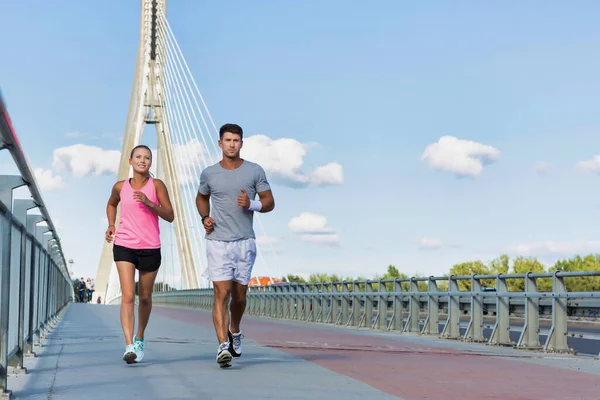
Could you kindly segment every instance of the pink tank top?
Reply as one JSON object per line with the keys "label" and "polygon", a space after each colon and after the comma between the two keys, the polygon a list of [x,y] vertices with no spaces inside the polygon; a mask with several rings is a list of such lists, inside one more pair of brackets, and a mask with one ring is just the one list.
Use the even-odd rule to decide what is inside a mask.
{"label": "pink tank top", "polygon": [[[119,227],[115,235],[114,244],[132,249],[151,249],[160,248],[161,244],[160,239],[160,233],[158,221],[158,216],[140,202],[136,201],[133,196],[135,191],[131,186],[127,178],[123,183],[120,195],[120,220]],[[153,179],[149,178],[145,186],[140,189],[147,197],[150,201],[159,204]]]}

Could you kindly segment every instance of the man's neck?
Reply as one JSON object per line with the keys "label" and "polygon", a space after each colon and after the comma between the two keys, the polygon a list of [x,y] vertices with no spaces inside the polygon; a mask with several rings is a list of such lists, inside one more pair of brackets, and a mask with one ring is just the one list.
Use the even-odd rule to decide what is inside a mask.
{"label": "man's neck", "polygon": [[238,156],[237,158],[233,158],[223,157],[223,158],[220,163],[223,168],[226,169],[231,170],[239,168],[243,163],[245,161]]}

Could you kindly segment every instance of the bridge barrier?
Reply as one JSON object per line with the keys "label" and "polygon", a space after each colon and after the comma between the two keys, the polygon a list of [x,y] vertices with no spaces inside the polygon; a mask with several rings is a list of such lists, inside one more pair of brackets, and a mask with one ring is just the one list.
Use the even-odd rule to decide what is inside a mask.
{"label": "bridge barrier", "polygon": [[[8,149],[21,175],[6,175],[0,170],[0,397],[11,398],[11,392],[7,387],[8,374],[20,374],[27,373],[27,369],[23,367],[23,357],[35,357],[34,347],[41,346],[40,340],[56,321],[58,314],[73,297],[73,288],[56,230],[44,204],[35,178],[15,133],[4,102],[0,93],[0,135],[2,139],[0,150]],[[32,199],[13,199],[13,189],[28,186]],[[28,210],[38,208],[41,214],[28,214]]]}
{"label": "bridge barrier", "polygon": [[[426,277],[372,281],[354,281],[300,284],[296,283],[282,283],[266,286],[248,287],[246,314],[256,316],[368,329],[435,336],[441,338],[557,353],[576,353],[568,344],[569,326],[584,323],[597,323],[597,316],[600,311],[600,292],[568,292],[564,279],[588,279],[593,276],[600,276],[600,271],[586,272],[568,272]],[[153,296],[153,304],[211,310],[213,305],[213,289],[156,291]],[[552,279],[552,291],[544,292],[538,290],[538,279]],[[524,289],[520,291],[509,291],[508,280],[521,280]],[[459,290],[460,281],[470,282],[470,290]],[[515,320],[519,339],[511,338],[510,331],[515,329]],[[448,290],[438,290],[441,282],[447,283]],[[482,281],[490,282],[494,281],[494,287],[486,288]],[[419,288],[419,282],[426,283],[426,288]],[[549,325],[543,333],[541,329],[543,324]],[[115,298],[112,303],[118,303],[121,299]]]}

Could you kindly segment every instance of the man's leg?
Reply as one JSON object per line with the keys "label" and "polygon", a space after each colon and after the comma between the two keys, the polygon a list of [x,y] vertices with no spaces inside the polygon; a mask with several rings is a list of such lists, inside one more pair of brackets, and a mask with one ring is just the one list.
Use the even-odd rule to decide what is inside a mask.
{"label": "man's leg", "polygon": [[231,295],[234,266],[231,261],[231,257],[229,253],[229,243],[224,241],[206,240],[207,262],[207,271],[203,275],[212,281],[214,293],[214,302],[212,314],[215,331],[219,344],[216,361],[222,367],[230,367],[232,356],[229,350],[228,330],[230,317],[229,316],[228,305]]}
{"label": "man's leg", "polygon": [[232,300],[230,305],[231,315],[230,331],[234,334],[240,332],[240,323],[246,308],[246,295],[248,286],[242,284],[238,282],[233,282],[232,289]]}
{"label": "man's leg", "polygon": [[212,312],[213,322],[218,340],[220,344],[228,341],[228,335],[227,333],[229,325],[229,320],[228,303],[231,296],[232,286],[232,281],[213,281],[214,291],[214,304]]}
{"label": "man's leg", "polygon": [[230,307],[231,311],[231,323],[228,331],[230,346],[230,352],[235,357],[241,356],[242,352],[242,341],[243,336],[240,326],[242,318],[246,308],[246,295],[249,282],[251,278],[252,272],[256,257],[256,247],[254,239],[248,239],[237,242],[235,249],[238,261],[235,274],[235,280],[232,286],[232,299]]}
{"label": "man's leg", "polygon": [[228,335],[229,317],[229,312],[227,307],[231,294],[231,281],[213,281],[214,291],[214,304],[212,313],[215,330],[219,343],[216,360],[219,365],[223,368],[231,367],[232,355],[229,348],[230,347]]}

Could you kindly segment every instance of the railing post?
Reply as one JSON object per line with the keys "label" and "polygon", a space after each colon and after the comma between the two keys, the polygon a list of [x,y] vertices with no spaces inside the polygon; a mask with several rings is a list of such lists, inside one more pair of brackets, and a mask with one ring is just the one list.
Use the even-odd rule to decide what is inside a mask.
{"label": "railing post", "polygon": [[276,305],[277,295],[276,297],[277,287],[275,286],[269,285],[268,288],[269,288],[268,303],[269,312],[268,310],[268,316],[272,318],[278,318]]}
{"label": "railing post", "polygon": [[411,278],[410,283],[409,311],[409,315],[408,320],[404,328],[404,332],[419,332],[420,330],[419,322],[420,316],[420,301],[419,299],[420,295],[417,281]]}
{"label": "railing post", "polygon": [[9,218],[13,202],[13,190],[26,184],[20,176],[16,176],[0,175],[0,200],[8,210],[9,214],[5,215],[0,222],[0,227],[1,253],[2,257],[0,261],[0,395],[5,398],[11,398],[11,391],[7,389],[9,330],[9,320],[11,295],[10,290],[11,266],[11,242],[12,225]]}
{"label": "railing post", "polygon": [[313,294],[311,300],[311,316],[310,320],[313,322],[318,322],[320,311],[320,305],[319,300],[320,288],[321,284],[319,283],[314,283],[312,288],[312,292]]}
{"label": "railing post", "polygon": [[351,326],[358,327],[360,322],[360,314],[361,308],[360,301],[361,297],[360,287],[360,283],[356,281],[353,282],[352,301],[352,313],[350,321],[351,321]]}
{"label": "railing post", "polygon": [[278,318],[283,318],[284,316],[283,305],[283,291],[284,287],[282,286],[276,286],[272,288],[274,288],[275,304],[275,317]]}
{"label": "railing post", "polygon": [[533,349],[539,349],[542,347],[539,340],[539,297],[531,297],[528,295],[538,293],[536,278],[531,277],[531,272],[527,272],[525,279],[525,292],[527,296],[525,299],[526,300],[525,309],[525,322],[519,339],[517,345],[518,348]]}
{"label": "railing post", "polygon": [[331,290],[330,313],[330,317],[329,321],[335,325],[336,325],[338,321],[338,317],[341,309],[339,301],[340,300],[339,295],[339,283],[335,282],[336,283],[332,283]]}
{"label": "railing post", "polygon": [[449,277],[448,284],[448,317],[441,336],[448,339],[460,339],[460,296],[458,284],[456,277],[453,275]]}
{"label": "railing post", "polygon": [[403,331],[403,297],[401,293],[403,292],[402,287],[402,281],[398,280],[398,278],[394,278],[394,292],[392,317],[388,329],[391,330],[399,331],[399,332]]}
{"label": "railing post", "polygon": [[341,307],[342,309],[341,314],[341,318],[340,325],[346,325],[349,323],[350,307],[350,292],[349,287],[350,283],[342,281],[342,289],[343,293],[341,299]]}
{"label": "railing post", "polygon": [[296,295],[297,289],[297,284],[295,283],[291,285],[290,285],[288,297],[289,301],[288,305],[289,307],[289,319],[297,319],[297,312],[298,306],[297,293]]}
{"label": "railing post", "polygon": [[35,280],[33,283],[35,296],[33,306],[33,324],[32,331],[33,335],[30,339],[33,347],[38,347],[42,346],[40,338],[41,335],[40,330],[40,317],[41,307],[43,267],[45,263],[45,255],[44,251],[46,240],[45,234],[49,232],[48,227],[46,226],[37,226],[35,235],[38,242],[36,253],[35,262],[33,266],[35,270]]}
{"label": "railing post", "polygon": [[385,330],[387,326],[388,297],[388,291],[385,282],[380,280],[379,282],[378,293],[379,291],[377,308],[378,308],[377,316],[377,320],[374,322],[379,330]]}
{"label": "railing post", "polygon": [[563,353],[572,353],[573,351],[569,347],[567,341],[568,328],[567,323],[567,297],[559,297],[556,295],[563,295],[567,292],[563,277],[559,276],[559,270],[553,274],[552,313],[552,325],[543,349],[548,352]]}
{"label": "railing post", "polygon": [[259,293],[257,288],[253,286],[252,291],[252,300],[250,308],[250,314],[253,315],[257,316],[260,314],[258,314],[260,307],[260,293]]}
{"label": "railing post", "polygon": [[334,284],[332,283],[323,283],[321,286],[320,305],[320,313],[321,315],[320,322],[325,323],[329,320],[329,318],[331,311],[331,307],[330,298],[329,294],[330,292],[329,288]]}
{"label": "railing post", "polygon": [[509,346],[514,344],[510,338],[510,313],[509,304],[510,298],[505,295],[509,293],[507,286],[506,279],[502,275],[504,274],[498,274],[496,278],[496,322],[490,337],[488,344],[493,345]]}
{"label": "railing post", "polygon": [[[15,253],[19,255],[18,260],[13,260],[19,263],[19,291],[18,296],[17,351],[8,362],[9,372],[13,374],[27,374],[27,369],[23,366],[25,319],[25,307],[27,260],[27,240],[26,231],[22,231],[17,243],[16,237],[12,237],[13,247],[12,251],[21,250]],[[34,200],[14,199],[13,214],[23,225],[27,226],[27,211],[32,208],[36,207]]]}
{"label": "railing post", "polygon": [[428,308],[427,315],[422,332],[422,334],[429,335],[439,335],[439,298],[438,294],[439,292],[437,283],[431,275],[428,281]]}
{"label": "railing post", "polygon": [[363,326],[367,328],[370,328],[372,324],[373,312],[373,285],[371,281],[365,281],[364,305],[364,309],[359,323],[359,327]]}
{"label": "railing post", "polygon": [[484,298],[480,295],[482,291],[481,279],[475,278],[476,274],[473,274],[471,280],[471,316],[468,327],[462,340],[473,342],[485,342],[486,340],[483,334],[483,304]]}

